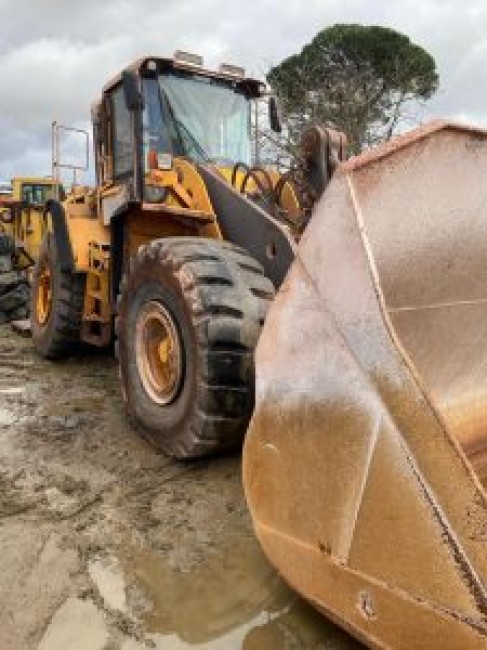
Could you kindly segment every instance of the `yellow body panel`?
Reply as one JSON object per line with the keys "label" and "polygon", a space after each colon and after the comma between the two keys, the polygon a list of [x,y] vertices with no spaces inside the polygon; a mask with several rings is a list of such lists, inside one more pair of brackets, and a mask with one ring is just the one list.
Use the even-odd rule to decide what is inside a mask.
{"label": "yellow body panel", "polygon": [[166,237],[183,236],[198,236],[198,225],[189,223],[186,225],[179,223],[175,220],[162,217],[160,213],[140,210],[131,214],[128,220],[129,242],[129,250],[131,255],[135,253],[140,246],[146,244],[155,239]]}
{"label": "yellow body panel", "polygon": [[68,229],[76,270],[87,272],[89,269],[89,243],[94,242],[108,245],[110,242],[110,232],[109,228],[103,225],[99,219],[95,219],[77,216],[72,216],[67,210],[67,221]]}
{"label": "yellow body panel", "polygon": [[[110,251],[110,226],[104,224],[101,203],[103,199],[112,199],[124,195],[121,186],[111,183],[97,190],[86,189],[72,193],[63,204],[71,247],[76,271],[86,273],[87,277],[83,316],[82,339],[97,345],[95,331],[101,332],[99,343],[106,345],[112,316],[112,307],[110,301],[109,278],[110,256],[114,255],[134,254],[140,246],[160,238],[174,236],[191,236],[221,239],[221,234],[205,184],[193,164],[181,159],[175,159],[172,170],[152,170],[146,174],[146,185],[167,190],[162,203],[143,203],[131,211],[126,218],[126,231],[127,251]],[[95,248],[99,250],[106,248],[104,254],[105,262],[100,266],[98,256],[92,255]]]}
{"label": "yellow body panel", "polygon": [[188,226],[191,234],[211,238],[221,239],[221,234],[213,207],[204,182],[194,165],[183,158],[174,158],[172,170],[151,170],[146,176],[146,183],[150,186],[161,187],[167,189],[168,193],[163,203],[149,206],[153,215],[160,205],[162,213],[161,218],[161,236],[173,236],[181,231],[181,226],[174,223],[176,219],[171,214],[171,210],[177,211],[179,215],[183,215],[189,220],[195,220],[194,226],[199,226],[196,234],[190,224],[183,227],[183,234],[187,234]]}

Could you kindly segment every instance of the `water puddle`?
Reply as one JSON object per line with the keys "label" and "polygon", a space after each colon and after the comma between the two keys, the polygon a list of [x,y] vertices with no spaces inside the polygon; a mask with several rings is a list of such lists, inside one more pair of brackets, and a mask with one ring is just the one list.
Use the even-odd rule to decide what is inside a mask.
{"label": "water puddle", "polygon": [[190,648],[204,648],[210,650],[236,649],[253,650],[274,650],[279,647],[293,650],[326,648],[330,650],[361,648],[361,645],[328,621],[300,599],[283,582],[265,559],[256,541],[248,537],[242,537],[216,557],[188,572],[174,571],[164,561],[163,556],[147,550],[138,552],[124,565],[124,569],[133,576],[150,604],[150,610],[146,615],[147,640],[152,642],[155,648],[182,650]]}

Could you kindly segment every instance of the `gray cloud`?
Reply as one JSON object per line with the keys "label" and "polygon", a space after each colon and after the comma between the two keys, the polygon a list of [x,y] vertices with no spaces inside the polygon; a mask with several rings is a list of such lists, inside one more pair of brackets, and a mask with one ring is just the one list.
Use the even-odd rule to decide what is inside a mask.
{"label": "gray cloud", "polygon": [[88,126],[90,105],[108,79],[134,58],[147,54],[170,55],[177,47],[201,53],[211,66],[223,61],[243,63],[252,74],[262,77],[269,67],[298,50],[321,29],[336,22],[351,22],[387,25],[402,31],[430,51],[437,61],[441,82],[440,91],[425,111],[425,117],[434,116],[454,117],[487,125],[487,92],[484,82],[484,70],[487,57],[487,4],[478,0],[442,0],[402,0],[386,3],[358,0],[289,0],[285,4],[276,0],[262,0],[258,3],[223,0],[123,0],[86,0],[74,2],[70,0],[0,0],[0,121],[2,128],[0,139],[0,180],[16,174],[48,174],[50,170],[50,124],[53,119],[80,126]]}

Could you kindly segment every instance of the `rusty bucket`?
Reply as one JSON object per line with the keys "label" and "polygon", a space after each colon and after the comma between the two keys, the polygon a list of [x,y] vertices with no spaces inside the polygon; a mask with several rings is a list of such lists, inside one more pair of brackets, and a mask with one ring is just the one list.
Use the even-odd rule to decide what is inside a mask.
{"label": "rusty bucket", "polygon": [[324,613],[374,648],[487,648],[487,503],[483,483],[487,478],[487,132],[445,123],[434,123],[342,165],[333,177],[298,247],[297,256],[268,316],[257,351],[256,407],[244,448],[244,485],[256,532],[267,556],[290,585]]}

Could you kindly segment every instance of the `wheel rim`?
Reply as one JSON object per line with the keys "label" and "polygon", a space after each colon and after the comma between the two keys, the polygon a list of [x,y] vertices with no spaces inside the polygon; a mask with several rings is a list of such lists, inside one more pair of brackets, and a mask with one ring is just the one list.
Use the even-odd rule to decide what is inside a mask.
{"label": "wheel rim", "polygon": [[141,381],[145,390],[154,402],[161,405],[166,405],[172,402],[177,395],[181,384],[183,372],[183,359],[181,343],[176,325],[170,313],[160,302],[150,301],[143,306],[138,315],[136,323],[135,342],[136,363]]}
{"label": "wheel rim", "polygon": [[40,325],[44,325],[47,321],[51,312],[52,300],[52,287],[50,270],[48,266],[44,265],[41,270],[39,277],[37,286],[36,307],[36,317],[37,321]]}

